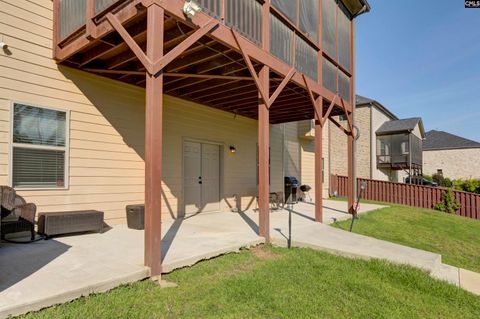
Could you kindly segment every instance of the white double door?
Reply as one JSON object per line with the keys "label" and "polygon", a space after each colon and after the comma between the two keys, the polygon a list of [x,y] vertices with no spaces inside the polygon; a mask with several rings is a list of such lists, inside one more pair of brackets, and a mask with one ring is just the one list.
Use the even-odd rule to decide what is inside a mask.
{"label": "white double door", "polygon": [[220,211],[220,146],[212,144],[196,142],[185,141],[183,145],[184,181],[183,179],[184,193],[184,211],[186,215],[202,212]]}

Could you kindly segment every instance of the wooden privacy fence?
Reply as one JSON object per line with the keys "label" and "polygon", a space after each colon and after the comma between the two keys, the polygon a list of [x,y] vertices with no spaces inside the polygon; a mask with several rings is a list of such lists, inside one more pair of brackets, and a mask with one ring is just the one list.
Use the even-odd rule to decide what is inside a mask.
{"label": "wooden privacy fence", "polygon": [[[406,205],[416,207],[433,209],[434,205],[442,201],[442,195],[446,192],[446,188],[415,185],[385,181],[357,178],[357,185],[358,193],[360,190],[360,185],[361,181],[365,181],[367,185],[363,193],[363,199]],[[453,190],[454,199],[462,206],[456,213],[457,215],[480,220],[480,194],[471,193]],[[332,175],[330,185],[330,194],[338,196],[347,196],[347,184],[348,178],[344,176]]]}

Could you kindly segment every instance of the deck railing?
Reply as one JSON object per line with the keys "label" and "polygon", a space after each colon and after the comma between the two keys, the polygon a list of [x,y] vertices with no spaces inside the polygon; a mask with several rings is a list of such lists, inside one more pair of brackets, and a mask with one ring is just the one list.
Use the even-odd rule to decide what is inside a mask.
{"label": "deck railing", "polygon": [[[272,11],[269,15],[270,21],[270,53],[287,63],[316,81],[318,80],[318,39],[310,39],[319,35],[314,32],[300,35],[299,31],[294,31],[294,27],[284,20],[285,18]],[[262,46],[264,21],[263,10],[263,1],[259,0],[196,0],[205,13],[219,20],[223,20],[225,24],[233,29],[258,46]],[[90,13],[96,16],[103,13],[110,8],[128,0],[59,0],[59,25],[58,36],[59,42],[72,39],[81,34],[89,17],[89,1],[93,1],[94,12]],[[310,23],[319,23],[315,20]]]}
{"label": "deck railing", "polygon": [[[366,187],[363,193],[363,199],[400,204],[416,207],[432,209],[436,204],[442,202],[443,193],[447,192],[445,188],[424,186],[376,180],[357,178],[357,189],[360,190],[360,184],[362,181],[366,182]],[[457,215],[480,220],[480,194],[471,193],[460,191],[453,191],[454,199],[462,206],[456,213]],[[347,196],[347,192],[348,178],[344,176],[331,175],[330,194],[340,196]]]}

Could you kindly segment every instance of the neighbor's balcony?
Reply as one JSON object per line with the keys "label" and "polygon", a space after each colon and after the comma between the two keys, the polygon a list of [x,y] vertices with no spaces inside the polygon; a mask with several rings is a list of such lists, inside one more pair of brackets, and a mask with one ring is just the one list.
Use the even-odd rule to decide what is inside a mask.
{"label": "neighbor's balcony", "polygon": [[[333,0],[272,0],[268,14],[264,13],[264,0],[196,0],[205,13],[219,20],[223,24],[235,30],[257,46],[269,51],[269,53],[307,76],[315,82],[321,82],[330,93],[337,94],[350,106],[352,91],[353,60],[352,55],[352,15],[348,10],[352,3],[361,1],[348,0],[338,4]],[[74,40],[88,35],[86,24],[92,21],[97,25],[104,21],[106,12],[118,12],[122,9],[135,4],[135,0],[55,0],[58,14],[56,43],[61,48],[75,45]],[[169,0],[180,6],[184,4],[184,0]],[[265,27],[269,28],[267,40],[264,31]]]}
{"label": "neighbor's balcony", "polygon": [[385,135],[377,136],[377,168],[385,168],[397,170],[412,168],[421,168],[423,159],[422,154],[422,140],[417,137],[413,134],[391,134],[389,135]]}

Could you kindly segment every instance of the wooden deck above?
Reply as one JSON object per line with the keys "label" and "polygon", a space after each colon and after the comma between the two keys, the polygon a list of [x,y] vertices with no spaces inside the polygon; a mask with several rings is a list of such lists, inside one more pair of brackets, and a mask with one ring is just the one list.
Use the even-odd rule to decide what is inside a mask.
{"label": "wooden deck above", "polygon": [[[244,56],[245,51],[251,59],[253,68],[258,72],[263,64],[270,68],[270,95],[274,92],[286,76],[293,74],[291,79],[270,108],[270,124],[281,123],[315,118],[309,88],[315,97],[323,97],[324,115],[334,100],[331,116],[352,112],[353,72],[345,68],[326,52],[322,50],[321,37],[313,38],[292,21],[269,1],[245,0],[242,8],[238,7],[238,2],[230,0],[198,1],[204,9],[191,19],[184,16],[183,10],[184,0],[159,1],[154,0],[55,0],[54,27],[54,58],[61,64],[138,86],[144,87],[146,68],[120,34],[116,32],[108,18],[113,16],[125,29],[143,52],[147,49],[147,18],[145,6],[154,1],[164,8],[164,56],[170,52],[202,26],[212,23],[214,27],[169,64],[164,70],[164,93],[251,118],[257,119],[259,93]],[[353,22],[350,23],[350,69],[353,70]],[[318,5],[318,31],[322,29],[322,6]],[[333,69],[333,84],[338,92],[333,92],[324,86],[332,88],[332,65]],[[290,41],[286,49],[278,45],[284,41]],[[276,47],[272,53],[271,44]],[[324,81],[330,81],[329,87]]]}

